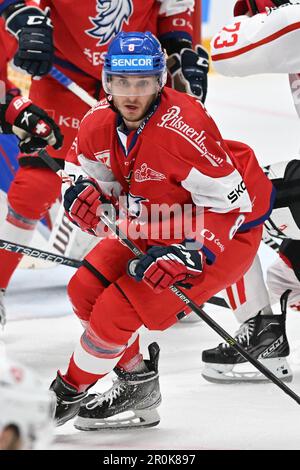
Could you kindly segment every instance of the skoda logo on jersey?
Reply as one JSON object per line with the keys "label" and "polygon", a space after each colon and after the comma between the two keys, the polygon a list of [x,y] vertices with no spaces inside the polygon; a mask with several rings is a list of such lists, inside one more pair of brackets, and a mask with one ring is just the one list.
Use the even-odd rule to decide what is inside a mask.
{"label": "skoda logo on jersey", "polygon": [[122,30],[125,21],[128,25],[129,19],[133,12],[133,7],[132,0],[96,0],[97,17],[88,17],[94,28],[85,30],[88,35],[98,39],[97,45],[100,46],[106,44],[117,34]]}
{"label": "skoda logo on jersey", "polygon": [[111,64],[111,71],[133,71],[138,69],[140,71],[146,71],[153,70],[153,59],[151,56],[143,55],[134,55],[136,56],[128,55],[121,55],[123,56],[116,55],[112,55]]}

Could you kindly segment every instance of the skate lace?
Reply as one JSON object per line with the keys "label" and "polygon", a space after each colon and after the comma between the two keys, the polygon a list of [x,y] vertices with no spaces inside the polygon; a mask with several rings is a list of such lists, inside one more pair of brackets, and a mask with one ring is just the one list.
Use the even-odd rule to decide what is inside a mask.
{"label": "skate lace", "polygon": [[[249,346],[250,340],[253,335],[255,327],[255,319],[251,319],[246,322],[240,326],[240,327],[235,334],[234,338],[236,339],[238,343],[245,346],[245,345]],[[227,343],[222,343],[222,346],[224,349],[232,347]]]}
{"label": "skate lace", "polygon": [[120,396],[121,392],[125,389],[125,384],[124,384],[117,379],[116,379],[112,382],[116,382],[113,385],[107,392],[103,393],[97,393],[94,398],[90,402],[86,404],[86,408],[89,409],[93,409],[98,406],[105,402],[109,402],[109,406],[111,406],[113,402],[116,398]]}

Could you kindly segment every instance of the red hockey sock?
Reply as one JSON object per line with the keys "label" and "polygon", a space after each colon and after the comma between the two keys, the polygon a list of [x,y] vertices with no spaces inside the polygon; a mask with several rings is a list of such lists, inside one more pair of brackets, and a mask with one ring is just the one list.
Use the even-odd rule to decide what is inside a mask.
{"label": "red hockey sock", "polygon": [[72,354],[69,364],[67,372],[63,376],[69,383],[77,388],[79,392],[83,392],[92,384],[96,382],[107,374],[93,374],[82,370],[75,364],[73,355]]}
{"label": "red hockey sock", "polygon": [[129,372],[137,368],[138,365],[143,361],[143,357],[141,353],[140,354],[139,341],[139,336],[137,336],[133,343],[129,346],[128,346],[126,350],[122,356],[116,367],[123,369]]}
{"label": "red hockey sock", "polygon": [[1,249],[0,254],[0,263],[1,267],[0,274],[0,288],[2,289],[6,289],[10,280],[10,279],[22,258],[24,256],[23,255],[15,253],[7,252]]}

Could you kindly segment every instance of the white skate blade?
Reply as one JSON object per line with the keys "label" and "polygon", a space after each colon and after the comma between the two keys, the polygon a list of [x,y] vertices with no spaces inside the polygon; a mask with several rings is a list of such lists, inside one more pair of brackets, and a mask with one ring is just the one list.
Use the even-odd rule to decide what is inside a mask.
{"label": "white skate blade", "polygon": [[[256,369],[248,362],[244,363],[233,366],[229,364],[212,364],[206,363],[201,375],[206,380],[210,382],[226,384],[239,383],[266,383],[271,381]],[[261,365],[262,364],[281,380],[285,382],[291,382],[293,378],[292,372],[285,357],[280,358],[273,358],[260,360]]]}
{"label": "white skate blade", "polygon": [[124,412],[108,418],[103,419],[91,418],[86,418],[78,416],[74,423],[74,427],[79,430],[85,431],[89,431],[114,430],[112,429],[118,430],[134,428],[148,427],[152,427],[158,425],[160,421],[160,417],[156,409],[151,409],[149,410],[132,410]]}

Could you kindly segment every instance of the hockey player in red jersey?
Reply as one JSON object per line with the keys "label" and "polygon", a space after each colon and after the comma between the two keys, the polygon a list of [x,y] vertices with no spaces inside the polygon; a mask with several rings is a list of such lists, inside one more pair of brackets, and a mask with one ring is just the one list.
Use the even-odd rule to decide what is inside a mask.
{"label": "hockey player in red jersey", "polygon": [[[286,337],[285,324],[286,310],[280,315],[274,315],[270,304],[278,302],[285,291],[291,290],[287,303],[289,307],[297,309],[300,304],[300,291],[299,246],[300,242],[299,199],[300,168],[299,159],[272,164],[267,168],[267,172],[277,191],[275,208],[265,226],[271,235],[283,239],[280,249],[280,258],[268,269],[267,278],[271,299],[267,290],[258,256],[249,271],[236,283],[227,290],[229,302],[241,326],[236,334],[236,339],[253,354],[259,358],[268,358],[273,372],[285,380],[291,380],[292,372],[288,366],[286,358],[289,354],[289,345]],[[284,0],[238,0],[234,9],[235,18],[212,38],[212,60],[217,71],[228,76],[246,76],[261,73],[288,73],[296,109],[300,117],[299,92],[300,55],[297,47],[300,37],[300,3]],[[237,370],[239,364],[246,361],[233,348],[222,342],[218,347],[203,351],[202,359],[205,364],[203,375],[207,380],[218,382],[264,381],[263,375],[254,372]]]}
{"label": "hockey player in red jersey", "polygon": [[[105,52],[110,41],[120,31],[137,29],[142,31],[149,30],[158,35],[169,56],[171,80],[173,84],[203,100],[205,100],[208,65],[208,54],[202,49],[197,47],[197,53],[192,50],[192,11],[195,0],[129,0],[119,1],[89,0],[85,1],[83,10],[82,4],[73,0],[41,0],[40,8],[22,0],[0,0],[0,11],[6,22],[6,29],[18,39],[18,49],[14,58],[15,64],[30,74],[41,78],[32,82],[29,98],[48,113],[58,124],[64,136],[64,145],[58,150],[47,148],[50,155],[62,166],[67,152],[74,139],[81,119],[89,109],[87,105],[47,74],[53,64],[96,99],[104,96],[100,79]],[[19,162],[21,166],[8,193],[9,217],[0,229],[0,238],[28,245],[32,239],[34,229],[37,223],[60,194],[60,179],[33,153],[29,155],[21,155]],[[0,288],[6,289],[10,279],[20,260],[22,255],[2,251],[0,255]]]}
{"label": "hockey player in red jersey", "polygon": [[29,99],[21,96],[21,91],[7,78],[7,63],[13,56],[16,49],[16,41],[4,30],[4,21],[0,17],[0,43],[2,53],[0,57],[0,132],[8,134],[14,133],[20,140],[19,147],[22,152],[29,153],[36,149],[51,145],[56,149],[60,148],[62,144],[62,137],[59,128],[50,116],[45,112],[32,103]]}
{"label": "hockey player in red jersey", "polygon": [[[21,96],[21,91],[7,78],[7,64],[15,52],[16,46],[15,41],[4,29],[4,22],[0,17],[0,42],[2,54],[0,56],[0,133],[13,134],[17,136],[19,140],[19,147],[21,151],[28,154],[37,148],[41,148],[50,145],[55,149],[61,148],[63,137],[58,126],[55,122],[46,112],[36,105],[28,98]],[[4,301],[5,284],[0,284],[0,325],[4,325],[6,321],[6,317],[4,305]],[[2,265],[2,272],[5,272],[5,266]]]}
{"label": "hockey player in red jersey", "polygon": [[[66,170],[77,177],[75,184],[67,189],[64,196],[64,206],[69,218],[85,231],[98,231],[100,222],[99,213],[104,203],[116,204],[121,194],[119,208],[127,201],[128,223],[140,227],[133,233],[140,233],[135,241],[145,255],[133,264],[133,254],[115,237],[104,238],[88,255],[69,283],[68,292],[75,312],[85,326],[85,330],[72,355],[66,374],[59,373],[50,388],[57,394],[56,420],[60,425],[80,413],[74,426],[83,430],[158,425],[159,417],[156,410],[161,400],[158,378],[158,347],[156,343],[149,346],[150,360],[144,361],[139,349],[138,329],[143,325],[152,330],[165,330],[181,317],[182,301],[167,288],[177,282],[189,290],[189,296],[200,304],[241,276],[252,263],[260,242],[263,222],[271,211],[274,196],[272,185],[260,168],[253,152],[247,145],[232,141],[224,141],[216,125],[199,100],[165,87],[166,75],[165,56],[156,38],[150,33],[119,33],[111,43],[106,56],[102,79],[107,98],[90,110],[81,122],[77,138],[70,152]],[[87,390],[113,369],[119,378],[107,393],[87,396]],[[197,226],[199,211],[201,224],[194,230],[188,229],[178,233],[183,221],[175,215],[177,209],[187,208],[192,227]],[[160,221],[159,229],[144,236],[146,224],[151,229],[157,206],[170,209],[168,215],[155,219],[154,226]],[[119,416],[126,411],[132,416]]]}
{"label": "hockey player in red jersey", "polygon": [[[55,122],[44,110],[37,106],[28,98],[21,96],[21,91],[7,78],[7,64],[14,54],[16,49],[16,41],[4,30],[4,21],[0,17],[0,41],[2,53],[0,59],[0,133],[13,134],[17,136],[19,140],[19,148],[25,154],[29,154],[37,148],[41,148],[50,145],[55,149],[59,149],[62,146],[63,138],[59,128]],[[6,324],[6,317],[4,303],[5,283],[0,285],[0,326]],[[6,268],[2,264],[2,273],[4,273]]]}

